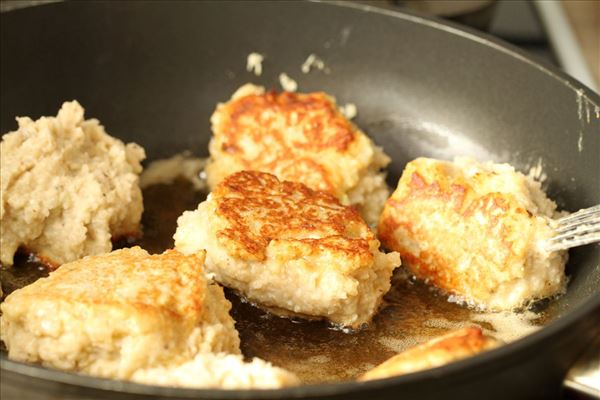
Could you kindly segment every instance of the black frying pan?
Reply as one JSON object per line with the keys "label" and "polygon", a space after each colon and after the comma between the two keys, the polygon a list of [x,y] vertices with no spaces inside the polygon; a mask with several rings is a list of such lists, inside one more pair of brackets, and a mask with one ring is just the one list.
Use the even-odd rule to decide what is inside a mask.
{"label": "black frying pan", "polygon": [[[599,95],[551,67],[539,65],[519,51],[491,38],[418,16],[343,3],[333,4],[298,2],[74,2],[48,5],[1,14],[1,133],[13,130],[16,115],[54,115],[63,100],[78,99],[86,108],[86,114],[100,119],[112,135],[144,145],[151,160],[188,149],[205,156],[210,133],[208,121],[217,101],[227,99],[237,86],[249,80],[275,88],[277,73],[285,71],[296,77],[302,91],[324,90],[336,96],[340,103],[353,102],[359,107],[358,123],[393,157],[389,183],[394,186],[406,162],[420,155],[448,158],[460,154],[508,162],[523,170],[541,158],[548,177],[548,194],[568,211],[600,203],[599,164],[600,146]],[[537,333],[488,353],[444,367],[382,381],[305,386],[277,391],[226,391],[161,388],[81,376],[13,362],[1,355],[3,393],[18,386],[20,398],[76,398],[135,398],[146,395],[167,398],[415,398],[550,398],[558,395],[564,373],[593,337],[600,334],[600,246],[571,250],[569,291],[557,301],[555,319]],[[301,75],[299,66],[310,52],[324,57],[332,73]],[[267,55],[264,77],[256,79],[245,71],[245,56],[253,50]]]}

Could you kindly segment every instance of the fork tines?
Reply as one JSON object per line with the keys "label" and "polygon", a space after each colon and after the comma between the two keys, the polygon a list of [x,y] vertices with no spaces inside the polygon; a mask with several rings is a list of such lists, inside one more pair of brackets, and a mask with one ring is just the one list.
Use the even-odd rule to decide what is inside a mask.
{"label": "fork tines", "polygon": [[600,241],[600,204],[586,209],[583,209],[557,220],[555,229],[556,235],[547,241],[546,245],[547,251],[556,251]]}

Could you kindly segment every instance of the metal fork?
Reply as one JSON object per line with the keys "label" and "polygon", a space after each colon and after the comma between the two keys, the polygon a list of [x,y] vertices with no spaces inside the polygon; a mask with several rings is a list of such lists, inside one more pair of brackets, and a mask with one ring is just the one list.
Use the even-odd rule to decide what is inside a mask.
{"label": "metal fork", "polygon": [[600,242],[600,204],[592,207],[580,210],[574,213],[555,221],[556,223],[555,229],[556,235],[546,241],[545,245],[548,251],[556,251],[596,242]]}

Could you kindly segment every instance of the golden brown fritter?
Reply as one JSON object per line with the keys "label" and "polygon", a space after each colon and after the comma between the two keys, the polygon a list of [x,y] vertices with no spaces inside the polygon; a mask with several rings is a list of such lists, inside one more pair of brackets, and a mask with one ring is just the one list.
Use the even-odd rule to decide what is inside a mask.
{"label": "golden brown fritter", "polygon": [[396,190],[387,202],[379,224],[378,234],[386,248],[400,252],[404,264],[415,275],[471,304],[494,310],[519,308],[534,299],[551,296],[563,290],[565,284],[564,267],[566,256],[564,252],[547,253],[543,247],[543,240],[551,236],[550,218],[554,215],[556,205],[543,194],[539,184],[519,173],[506,164],[481,164],[469,159],[458,159],[453,163],[423,158],[419,158],[407,164]]}
{"label": "golden brown fritter", "polygon": [[483,334],[480,328],[474,327],[454,331],[407,350],[392,357],[361,376],[358,380],[362,381],[387,378],[437,367],[472,356],[484,351],[497,347],[501,343]]}
{"label": "golden brown fritter", "polygon": [[322,92],[311,93],[265,92],[263,88],[247,84],[239,89],[229,102],[218,106],[211,119],[214,136],[209,147],[211,159],[206,169],[208,184],[212,189],[228,175],[243,170],[254,170],[272,173],[281,179],[303,183],[313,189],[326,191],[333,194],[345,204],[356,204],[368,222],[375,222],[389,193],[385,181],[385,175],[379,171],[389,163],[389,158],[362,132],[339,111],[334,99]]}
{"label": "golden brown fritter", "polygon": [[225,299],[221,287],[208,284],[204,276],[204,252],[186,256],[175,250],[170,250],[160,255],[150,255],[138,246],[98,256],[91,256],[65,265],[43,278],[9,295],[1,306],[1,337],[9,351],[9,357],[18,361],[37,362],[60,369],[82,372],[97,376],[129,379],[134,372],[139,369],[184,362],[203,352],[225,352],[239,354],[239,339],[229,312],[232,305]]}
{"label": "golden brown fritter", "polygon": [[397,253],[384,254],[379,251],[379,242],[355,209],[343,205],[331,194],[310,189],[302,184],[278,180],[274,175],[253,171],[242,171],[227,177],[194,212],[186,212],[179,218],[175,241],[176,248],[189,255],[206,248],[207,253],[206,268],[215,274],[215,279],[224,285],[236,289],[249,299],[267,307],[289,311],[284,313],[327,319],[337,324],[356,327],[369,320],[377,308],[384,293],[389,289],[392,270],[400,263]]}

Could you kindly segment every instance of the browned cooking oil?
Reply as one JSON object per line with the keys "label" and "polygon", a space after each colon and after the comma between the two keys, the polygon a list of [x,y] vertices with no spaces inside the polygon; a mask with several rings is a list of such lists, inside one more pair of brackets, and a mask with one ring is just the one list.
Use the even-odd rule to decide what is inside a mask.
{"label": "browned cooking oil", "polygon": [[[517,316],[514,323],[509,317],[482,315],[457,304],[448,302],[445,297],[421,283],[402,278],[397,273],[391,290],[385,297],[383,307],[366,328],[357,332],[349,333],[333,329],[324,322],[310,322],[276,317],[242,300],[230,291],[226,292],[233,305],[232,315],[240,334],[243,354],[248,358],[260,357],[294,372],[306,383],[328,382],[352,379],[398,352],[458,327],[478,325],[495,336],[514,338],[535,328],[542,320],[542,314],[536,314],[523,318]],[[144,190],[143,238],[134,242],[152,253],[158,253],[173,246],[173,235],[176,229],[176,220],[183,211],[193,209],[206,197],[205,193],[194,192],[191,185],[185,181],[178,181],[170,185],[154,185]],[[14,267],[0,269],[0,275],[5,295],[48,274],[47,270],[33,259],[24,255],[17,255]],[[129,244],[118,242],[118,248]],[[504,318],[500,324],[494,324],[500,318]]]}

